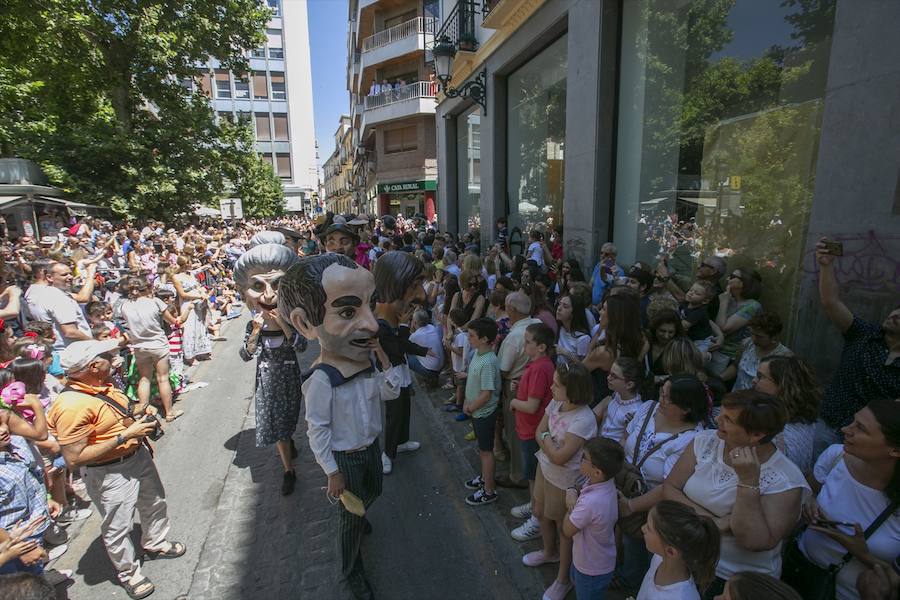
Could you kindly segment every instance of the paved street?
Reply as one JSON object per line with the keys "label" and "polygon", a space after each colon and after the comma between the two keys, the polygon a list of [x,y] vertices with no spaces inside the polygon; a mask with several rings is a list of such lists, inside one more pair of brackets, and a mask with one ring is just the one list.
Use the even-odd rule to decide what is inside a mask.
{"label": "paved street", "polygon": [[[335,509],[327,502],[324,477],[307,448],[302,421],[295,438],[299,447],[297,492],[284,499],[279,494],[281,474],[274,448],[255,449],[252,392],[254,366],[237,358],[244,320],[231,322],[225,331],[229,339],[216,345],[213,361],[200,365],[192,379],[210,382],[208,387],[188,393],[180,405],[187,414],[169,427],[158,447],[157,462],[167,490],[173,538],[187,543],[188,552],[181,560],[148,562],[144,570],[157,586],[153,599],[266,599],[295,598],[342,599],[349,597],[338,583]],[[473,475],[476,457],[471,444],[461,440],[466,428],[432,406],[440,398],[417,391],[413,409],[414,439],[424,442],[421,451],[399,456],[393,474],[384,480],[384,494],[374,505],[369,516],[375,530],[363,544],[364,560],[378,597],[396,600],[410,598],[538,598],[553,573],[530,570],[521,565],[522,548],[508,536],[508,507],[524,500],[524,492],[504,492],[499,504],[477,509],[465,506],[462,482]],[[99,520],[95,514],[70,541],[70,550],[53,566],[75,569],[76,584],[68,590],[70,599],[127,598],[123,590],[111,582],[114,576],[98,536]],[[316,347],[312,344],[305,357],[307,363],[315,357]]]}

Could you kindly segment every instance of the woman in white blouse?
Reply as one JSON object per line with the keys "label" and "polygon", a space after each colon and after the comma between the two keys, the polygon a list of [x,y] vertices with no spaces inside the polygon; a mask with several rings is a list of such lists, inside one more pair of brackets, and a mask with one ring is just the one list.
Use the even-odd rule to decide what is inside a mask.
{"label": "woman in white blouse", "polygon": [[[674,376],[665,382],[661,388],[659,402],[644,402],[627,425],[622,442],[627,462],[640,466],[640,470],[648,489],[647,493],[629,500],[619,499],[619,517],[624,518],[636,512],[647,512],[663,498],[662,484],[686,447],[690,445],[696,434],[702,431],[708,408],[707,392],[705,386],[693,375],[683,374]],[[643,538],[623,533],[623,563],[615,575],[623,588],[638,589],[652,557],[645,547]]]}
{"label": "woman in white blouse", "polygon": [[[860,598],[856,583],[861,572],[880,563],[890,564],[900,553],[900,515],[897,510],[900,499],[900,400],[874,400],[856,414],[852,422],[842,429],[844,445],[831,445],[817,460],[813,472],[818,493],[804,508],[804,515],[813,525],[798,538],[798,547],[807,559],[822,568],[841,564],[845,554],[850,551],[853,557],[841,567],[836,576],[836,600],[855,600]],[[885,519],[865,540],[863,534],[885,512]],[[841,525],[834,522],[855,523],[855,528]]]}
{"label": "woman in white blouse", "polygon": [[700,432],[685,450],[664,483],[664,498],[685,502],[714,519],[722,532],[721,552],[715,582],[707,588],[704,599],[711,598],[722,592],[726,580],[737,571],[755,571],[779,577],[781,572],[781,543],[797,523],[803,498],[809,488],[800,470],[772,444],[774,437],[783,430],[788,415],[783,402],[778,398],[750,390],[744,390],[726,395],[716,422],[719,429]]}
{"label": "woman in white blouse", "polygon": [[559,299],[556,312],[556,318],[559,328],[556,351],[559,358],[573,362],[580,362],[585,358],[588,352],[591,339],[590,330],[585,313],[585,307],[576,296],[566,295]]}

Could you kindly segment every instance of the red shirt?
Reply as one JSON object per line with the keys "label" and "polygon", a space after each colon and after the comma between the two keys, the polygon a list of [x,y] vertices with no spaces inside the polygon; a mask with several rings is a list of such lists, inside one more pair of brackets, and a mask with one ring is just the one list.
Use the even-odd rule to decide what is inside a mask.
{"label": "red shirt", "polygon": [[530,397],[540,398],[541,402],[537,411],[533,414],[529,414],[522,411],[515,411],[516,423],[516,432],[520,440],[534,439],[536,430],[542,419],[546,408],[552,398],[551,387],[555,370],[555,366],[552,360],[545,355],[527,363],[524,373],[519,382],[516,395],[517,400],[526,401]]}

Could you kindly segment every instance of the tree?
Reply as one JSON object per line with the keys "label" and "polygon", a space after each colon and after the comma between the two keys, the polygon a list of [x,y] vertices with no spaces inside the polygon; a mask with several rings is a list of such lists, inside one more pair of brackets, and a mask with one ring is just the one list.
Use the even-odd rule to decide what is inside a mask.
{"label": "tree", "polygon": [[188,93],[181,83],[198,77],[198,67],[212,57],[225,68],[241,74],[249,69],[243,51],[262,45],[270,12],[256,0],[168,0],[7,0],[0,22],[0,153],[30,158],[41,164],[51,181],[83,201],[108,206],[121,213],[137,216],[185,213],[194,204],[213,204],[230,186],[266,199],[258,206],[268,206],[281,191],[280,180],[256,157],[252,144],[230,124],[217,123],[208,99],[200,93]]}

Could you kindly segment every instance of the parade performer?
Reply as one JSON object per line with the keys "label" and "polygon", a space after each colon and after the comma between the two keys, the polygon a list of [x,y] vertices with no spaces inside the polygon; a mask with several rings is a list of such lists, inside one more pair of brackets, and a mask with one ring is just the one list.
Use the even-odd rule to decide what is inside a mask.
{"label": "parade performer", "polygon": [[398,452],[410,452],[420,449],[420,442],[409,440],[412,379],[406,356],[408,354],[426,356],[430,349],[409,341],[410,330],[408,325],[412,312],[416,306],[424,303],[425,295],[423,284],[425,279],[423,262],[411,254],[399,251],[389,251],[377,260],[373,270],[378,300],[375,310],[379,326],[378,339],[393,366],[398,367],[402,375],[400,398],[386,406],[384,452],[382,456],[383,474],[390,474]]}
{"label": "parade performer", "polygon": [[[319,340],[320,354],[302,387],[305,398],[309,444],[318,463],[328,477],[327,494],[335,499],[348,492],[347,504],[355,495],[367,509],[382,492],[382,476],[378,438],[382,428],[380,402],[398,398],[402,373],[391,365],[377,339],[378,327],[371,305],[374,299],[375,287],[373,275],[342,254],[328,253],[300,259],[282,278],[279,293],[279,310],[284,320],[288,321],[306,338]],[[359,549],[363,533],[371,527],[365,518],[347,510],[345,503],[340,502],[339,536],[342,560],[342,573],[353,596],[359,599],[374,598],[373,591],[366,577]],[[375,371],[372,366],[373,352],[382,371]]]}
{"label": "parade performer", "polygon": [[282,318],[277,309],[279,283],[285,272],[298,261],[297,255],[287,246],[268,243],[255,246],[245,253],[236,261],[233,274],[235,282],[254,315],[247,328],[244,344],[239,353],[243,360],[248,361],[257,358],[254,398],[256,422],[256,447],[263,447],[275,443],[284,471],[281,493],[286,496],[293,492],[296,481],[292,460],[297,454],[292,437],[298,421],[301,402],[300,387],[302,383],[298,354],[305,349],[306,340],[292,329]]}

